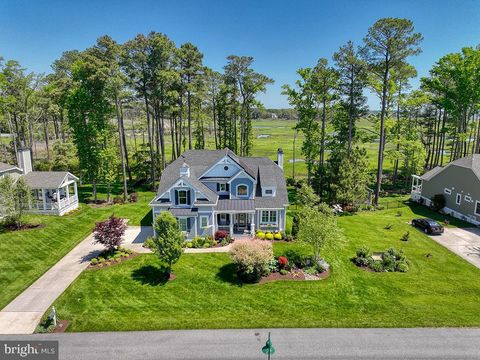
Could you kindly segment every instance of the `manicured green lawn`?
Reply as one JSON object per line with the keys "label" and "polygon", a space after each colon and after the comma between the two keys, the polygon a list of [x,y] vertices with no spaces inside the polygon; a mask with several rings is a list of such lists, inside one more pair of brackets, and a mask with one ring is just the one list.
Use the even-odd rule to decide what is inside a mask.
{"label": "manicured green lawn", "polygon": [[[167,283],[159,282],[158,261],[154,255],[141,255],[127,262],[104,269],[85,271],[55,303],[60,318],[70,320],[69,331],[138,330],[200,328],[316,327],[403,327],[426,326],[480,326],[480,270],[453,254],[407,224],[419,212],[424,213],[426,209],[403,207],[399,216],[396,209],[365,213],[338,218],[347,240],[336,249],[323,255],[333,266],[333,276],[323,281],[298,282],[292,281],[243,285],[238,283],[228,254],[185,254],[174,268],[178,279]],[[410,261],[410,271],[406,273],[370,273],[356,267],[351,261],[356,249],[366,244],[374,251],[380,251],[392,246],[403,249]],[[276,243],[274,248],[277,255],[283,254],[288,247],[301,247],[297,244]],[[408,230],[411,234],[409,243],[399,239]],[[392,224],[392,230],[383,229],[388,224]]]}
{"label": "manicured green lawn", "polygon": [[[71,214],[62,217],[52,216],[38,216],[30,215],[25,218],[29,223],[41,223],[44,228],[10,232],[0,232],[0,309],[5,306],[53,265],[89,234],[90,234],[96,222],[103,220],[112,214],[124,218],[128,218],[130,225],[151,224],[151,214],[148,202],[154,197],[152,192],[139,192],[139,202],[130,204],[109,206],[104,208],[95,208],[82,204],[79,210]],[[89,187],[80,188],[80,195],[84,196]]]}

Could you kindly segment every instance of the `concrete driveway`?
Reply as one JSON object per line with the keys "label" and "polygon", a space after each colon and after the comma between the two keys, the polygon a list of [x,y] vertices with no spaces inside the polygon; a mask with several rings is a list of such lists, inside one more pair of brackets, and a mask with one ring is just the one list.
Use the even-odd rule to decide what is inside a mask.
{"label": "concrete driveway", "polygon": [[445,228],[444,234],[429,236],[434,240],[477,267],[480,268],[480,228]]}

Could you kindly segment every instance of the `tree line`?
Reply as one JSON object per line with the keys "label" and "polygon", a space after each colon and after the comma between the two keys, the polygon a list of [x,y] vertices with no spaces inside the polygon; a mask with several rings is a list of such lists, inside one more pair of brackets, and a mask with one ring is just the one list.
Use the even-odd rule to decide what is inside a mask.
{"label": "tree line", "polygon": [[[416,70],[409,62],[411,57],[420,54],[422,35],[415,31],[413,23],[409,19],[385,18],[377,21],[369,28],[361,44],[355,46],[350,40],[332,55],[332,62],[322,57],[314,67],[298,69],[298,79],[294,86],[284,85],[284,92],[299,115],[296,129],[304,134],[302,150],[307,165],[308,181],[322,201],[351,204],[365,199],[371,182],[364,143],[374,141],[378,142],[375,181],[371,192],[374,197],[373,202],[377,205],[383,184],[395,188],[408,185],[412,174],[419,173],[453,160],[480,151],[480,118],[479,113],[480,77],[480,48],[465,47],[461,52],[446,55],[434,64],[427,77],[421,79],[421,87],[413,90],[410,82],[417,74]],[[381,110],[369,113],[365,93],[367,89],[378,97]],[[375,124],[374,131],[357,127],[360,119],[367,119]],[[385,158],[393,163],[393,170],[386,174],[383,168]]]}
{"label": "tree line", "polygon": [[[109,36],[101,36],[93,46],[83,51],[73,50],[64,52],[52,65],[52,73],[46,75],[27,72],[17,61],[0,59],[0,130],[12,135],[9,144],[2,143],[0,150],[3,158],[11,159],[19,146],[29,146],[35,151],[38,140],[45,144],[47,159],[36,167],[58,170],[78,169],[84,181],[92,183],[95,200],[97,195],[97,183],[106,184],[108,194],[120,171],[123,182],[124,197],[127,197],[127,180],[146,177],[153,189],[167,163],[175,159],[186,149],[205,149],[208,137],[213,136],[216,149],[228,147],[243,157],[252,154],[252,121],[263,107],[255,97],[274,81],[252,69],[253,57],[228,55],[222,74],[203,65],[203,55],[193,43],[186,43],[178,46],[164,34],[152,32],[147,35],[140,34],[120,45]],[[125,123],[130,119],[135,143],[135,153],[129,154]],[[138,147],[135,136],[139,126],[143,134],[143,141]]]}

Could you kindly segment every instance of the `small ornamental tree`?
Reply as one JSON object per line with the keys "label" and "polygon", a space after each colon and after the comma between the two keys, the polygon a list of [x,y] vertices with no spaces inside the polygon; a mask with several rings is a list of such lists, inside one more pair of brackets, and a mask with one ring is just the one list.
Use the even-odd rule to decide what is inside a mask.
{"label": "small ornamental tree", "polygon": [[95,243],[99,243],[103,245],[108,251],[113,252],[121,243],[126,230],[127,226],[124,219],[118,218],[113,215],[109,219],[102,222],[96,223],[94,231],[94,235]]}
{"label": "small ornamental tree", "polygon": [[180,258],[183,252],[183,247],[186,239],[180,230],[179,225],[175,217],[170,212],[164,211],[157,216],[154,225],[155,233],[155,237],[152,239],[155,246],[155,252],[163,263],[167,265],[169,274],[171,271],[172,265],[176,263]]}
{"label": "small ornamental tree", "polygon": [[303,211],[303,215],[300,219],[298,237],[299,241],[308,245],[312,248],[314,255],[316,261],[320,260],[320,251],[328,245],[336,243],[344,237],[341,230],[337,224],[336,218],[331,209],[327,205],[322,203],[318,209],[309,209],[305,208]]}
{"label": "small ornamental tree", "polygon": [[232,260],[237,266],[237,271],[240,278],[248,282],[257,282],[262,277],[270,273],[269,265],[274,258],[273,255],[272,244],[273,243],[259,240],[234,242],[230,251],[230,253]]}
{"label": "small ornamental tree", "polygon": [[22,220],[25,210],[29,209],[30,204],[32,199],[32,192],[26,183],[24,178],[20,177],[17,181],[15,185],[15,204],[17,215],[17,227],[20,227],[22,224]]}
{"label": "small ornamental tree", "polygon": [[6,225],[10,225],[16,223],[15,194],[15,185],[13,179],[8,175],[0,179],[0,215],[3,216],[3,221]]}
{"label": "small ornamental tree", "polygon": [[19,178],[16,182],[10,176],[6,176],[0,180],[0,213],[4,218],[3,220],[6,225],[18,228],[22,227],[22,218],[26,209],[28,209],[31,201],[31,190],[27,185],[23,177]]}

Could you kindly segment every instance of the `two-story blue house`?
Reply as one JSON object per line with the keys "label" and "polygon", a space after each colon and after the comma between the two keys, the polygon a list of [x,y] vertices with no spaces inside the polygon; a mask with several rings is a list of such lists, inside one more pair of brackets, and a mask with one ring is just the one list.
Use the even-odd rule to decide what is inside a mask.
{"label": "two-story blue house", "polygon": [[283,168],[283,152],[279,148],[276,162],[264,157],[239,157],[227,148],[222,150],[190,150],[185,152],[165,169],[161,177],[157,195],[150,203],[153,209],[153,219],[162,211],[170,211],[178,220],[181,230],[185,232],[187,238],[212,235],[218,230],[225,230],[231,235],[252,233],[257,229],[276,231],[285,231],[286,209],[288,205],[288,197]]}

